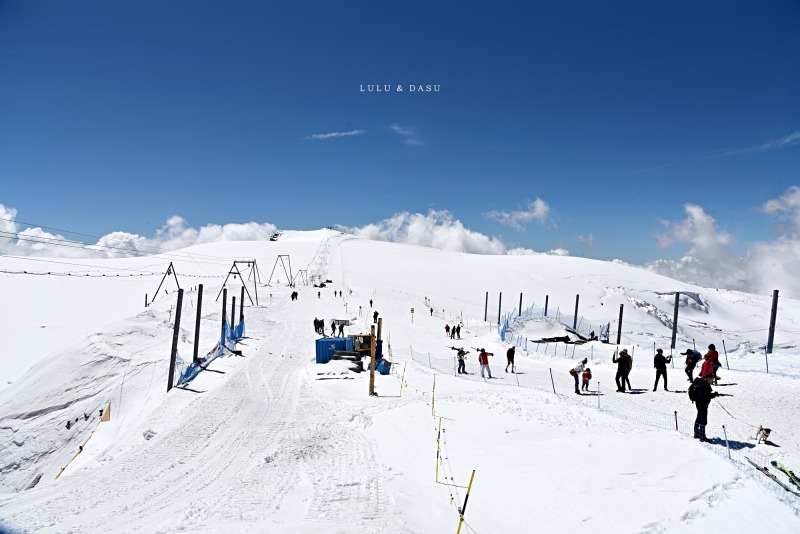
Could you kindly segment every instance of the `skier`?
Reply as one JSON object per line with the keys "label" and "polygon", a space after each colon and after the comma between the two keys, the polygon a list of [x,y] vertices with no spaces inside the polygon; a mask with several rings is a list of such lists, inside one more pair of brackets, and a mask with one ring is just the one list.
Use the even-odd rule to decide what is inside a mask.
{"label": "skier", "polygon": [[570,370],[570,375],[572,375],[574,379],[575,391],[576,394],[580,395],[579,383],[579,379],[580,375],[584,372],[586,363],[589,361],[585,357],[582,361],[577,364],[574,368]]}
{"label": "skier", "polygon": [[484,371],[488,372],[488,378],[491,379],[493,378],[489,367],[489,363],[488,356],[493,356],[493,353],[487,352],[484,348],[480,348],[480,352],[478,357],[481,368],[481,377],[484,378]]}
{"label": "skier", "polygon": [[331,337],[336,337],[336,327],[335,320],[332,320],[331,323]]}
{"label": "skier", "polygon": [[447,337],[451,336],[450,335],[450,328],[449,324],[446,324],[444,330],[445,328],[446,336]]}
{"label": "skier", "polygon": [[344,337],[344,322],[340,323],[338,328],[339,336],[340,337]]}
{"label": "skier", "polygon": [[630,370],[630,367],[627,355],[627,349],[622,349],[618,354],[616,350],[612,358],[612,362],[618,364],[617,372],[615,378],[618,392],[625,392],[625,381]]}
{"label": "skier", "polygon": [[452,349],[457,351],[458,369],[458,374],[469,374],[465,370],[465,357],[470,351],[466,351],[462,348],[450,347]]}
{"label": "skier", "polygon": [[459,323],[456,327],[456,335],[459,340],[460,338],[461,324]]}
{"label": "skier", "polygon": [[373,321],[376,325],[377,323],[379,314],[377,310],[373,312]]}
{"label": "skier", "polygon": [[373,305],[373,300],[371,299],[370,298],[369,303],[370,307],[374,306]]}
{"label": "skier", "polygon": [[506,374],[508,372],[508,368],[510,365],[512,369],[511,373],[515,373],[514,357],[515,355],[515,346],[513,346],[507,350],[507,365],[505,369]]}
{"label": "skier", "polygon": [[588,391],[589,389],[589,383],[592,377],[591,373],[590,368],[587,367],[584,371],[582,375],[582,385],[581,390],[584,391]]}
{"label": "skier", "polygon": [[695,403],[697,410],[697,415],[694,427],[694,438],[704,442],[711,441],[706,437],[705,430],[707,422],[708,409],[711,399],[718,397],[719,393],[712,391],[711,385],[714,379],[714,373],[702,375],[703,381],[698,384],[697,389],[697,399]]}
{"label": "skier", "polygon": [[660,347],[656,352],[654,359],[654,366],[656,370],[656,376],[653,391],[656,391],[660,376],[663,376],[664,380],[664,390],[668,391],[666,363],[671,362],[672,357],[671,355],[666,357],[663,355],[663,351]]}
{"label": "skier", "polygon": [[693,381],[693,372],[696,365],[702,358],[701,354],[697,351],[693,349],[688,349],[680,354],[686,356],[685,365],[685,373],[687,374],[689,383]]}

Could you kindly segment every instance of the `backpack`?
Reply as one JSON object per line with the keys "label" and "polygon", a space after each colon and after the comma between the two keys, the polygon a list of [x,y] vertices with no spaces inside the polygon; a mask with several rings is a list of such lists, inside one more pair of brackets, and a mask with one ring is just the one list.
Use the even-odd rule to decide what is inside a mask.
{"label": "backpack", "polygon": [[693,403],[697,400],[698,390],[698,385],[704,380],[699,377],[694,379],[688,389],[688,395],[690,399]]}

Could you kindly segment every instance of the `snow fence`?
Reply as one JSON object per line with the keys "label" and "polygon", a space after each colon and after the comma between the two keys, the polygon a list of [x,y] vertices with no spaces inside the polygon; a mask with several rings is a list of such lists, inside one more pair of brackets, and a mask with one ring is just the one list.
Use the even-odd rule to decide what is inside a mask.
{"label": "snow fence", "polygon": [[[610,389],[596,382],[593,390],[576,396],[574,378],[565,370],[527,371],[523,374],[509,374],[506,380],[483,380],[478,373],[457,375],[457,358],[437,358],[428,353],[419,352],[409,347],[411,358],[415,363],[444,374],[452,374],[455,379],[483,382],[489,387],[519,387],[551,392],[562,401],[595,409],[631,422],[671,432],[677,432],[689,438],[694,437],[694,407],[680,406],[682,411],[692,410],[692,419],[680,417],[677,410],[672,413],[664,413],[641,406],[630,400],[630,396],[617,393],[616,388]],[[755,449],[755,445],[747,437],[735,436],[723,426],[706,425],[706,435],[711,441],[707,446],[709,450],[738,464],[742,470],[754,472],[747,458],[762,466],[769,466],[769,458]],[[800,498],[787,492],[763,475],[753,478],[774,492],[778,498],[790,506],[800,516]],[[472,373],[476,368],[473,362]]]}

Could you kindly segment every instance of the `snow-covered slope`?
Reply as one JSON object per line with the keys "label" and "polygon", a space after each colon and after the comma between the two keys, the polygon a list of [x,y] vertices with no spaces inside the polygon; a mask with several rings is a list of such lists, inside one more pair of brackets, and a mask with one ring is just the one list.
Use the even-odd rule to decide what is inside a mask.
{"label": "snow-covered slope", "polygon": [[[6,386],[0,393],[0,520],[5,528],[34,532],[435,532],[456,528],[471,473],[476,470],[463,530],[571,532],[592,528],[604,531],[796,531],[799,500],[739,460],[745,455],[800,466],[797,406],[800,302],[780,300],[775,354],[770,355],[768,375],[764,351],[771,297],[695,287],[625,265],[558,256],[479,256],[359,239],[327,229],[315,232],[284,232],[277,242],[234,242],[199,246],[160,256],[43,266],[14,259],[17,270],[91,274],[92,276],[11,275],[0,278],[6,300],[3,310],[4,337],[18,344],[2,355]],[[260,273],[241,271],[257,305],[245,298],[247,337],[239,346],[243,355],[218,358],[187,387],[166,391],[176,297],[174,280],[168,279],[152,306],[144,308],[144,294],[152,295],[171,261],[184,290],[179,355],[191,361],[199,283],[204,285],[199,351],[211,351],[221,329],[221,302],[214,301],[235,259],[256,259]],[[724,439],[705,446],[670,427],[675,411],[682,428],[695,417],[680,364],[669,370],[671,392],[651,391],[653,345],[669,350],[675,290],[680,291],[678,348],[725,343],[730,370],[721,369],[720,399],[711,404],[709,424],[717,431],[724,423],[733,450],[728,461]],[[380,312],[385,348],[395,362],[392,375],[376,377],[377,397],[368,397],[368,377],[336,363],[315,365],[313,319],[351,319],[347,334],[369,332],[373,310]],[[594,342],[580,347],[536,344],[533,339],[567,332],[553,319],[573,314],[577,294],[582,325],[612,323],[612,342],[623,304],[622,344],[634,352],[633,394],[608,393],[614,381],[613,345]],[[535,314],[511,326],[515,339],[528,338],[528,351],[517,348],[517,374],[504,373],[506,344],[497,337],[497,318],[517,307],[522,292],[523,308],[549,306],[548,319]],[[594,375],[591,394],[575,397],[566,371],[587,353]],[[478,380],[475,348],[494,351],[491,382]],[[453,345],[470,349],[467,377],[452,374]],[[754,444],[754,425],[772,427],[771,444]],[[444,324],[463,321],[462,340],[444,338]],[[242,280],[230,278],[226,287],[239,301]],[[288,276],[295,277],[299,300],[289,300]],[[100,409],[111,404],[111,421],[99,422]],[[321,279],[333,282],[320,289],[310,284]],[[138,273],[144,276],[93,276]]]}

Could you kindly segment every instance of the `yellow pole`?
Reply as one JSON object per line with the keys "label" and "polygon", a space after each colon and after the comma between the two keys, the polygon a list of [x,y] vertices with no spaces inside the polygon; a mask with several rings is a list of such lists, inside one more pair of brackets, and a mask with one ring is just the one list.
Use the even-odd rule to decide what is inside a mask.
{"label": "yellow pole", "polygon": [[459,523],[457,531],[457,534],[460,534],[461,527],[464,520],[464,516],[469,495],[475,474],[475,470],[473,470],[472,473],[463,505],[460,511],[460,516]]}
{"label": "yellow pole", "polygon": [[437,442],[436,465],[436,477],[435,479],[438,484],[438,471],[440,460],[440,440],[442,424],[442,419],[440,416],[439,421],[439,425],[437,437]]}
{"label": "yellow pole", "polygon": [[375,395],[375,354],[376,350],[375,335],[375,327],[373,324],[371,327],[370,344],[371,342],[370,353],[371,360],[370,363],[370,369],[369,392],[369,396]]}

